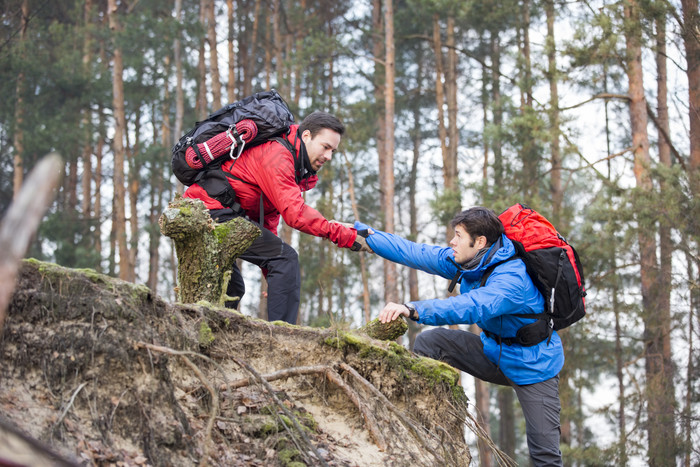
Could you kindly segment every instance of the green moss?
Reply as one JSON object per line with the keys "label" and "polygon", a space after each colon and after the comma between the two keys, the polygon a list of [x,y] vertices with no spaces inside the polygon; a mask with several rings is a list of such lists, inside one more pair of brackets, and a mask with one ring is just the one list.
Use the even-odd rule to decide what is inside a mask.
{"label": "green moss", "polygon": [[430,358],[422,357],[417,357],[411,366],[413,372],[423,376],[429,381],[432,387],[437,384],[444,383],[451,387],[459,384],[459,371],[447,364]]}
{"label": "green moss", "polygon": [[458,401],[466,400],[463,390],[459,384],[460,376],[459,371],[444,363],[429,358],[413,356],[407,349],[393,341],[387,343],[385,347],[374,344],[371,340],[363,335],[337,330],[335,334],[324,339],[324,344],[340,350],[346,350],[351,349],[356,352],[358,357],[380,361],[399,373],[399,375],[408,378],[411,373],[425,379],[430,387],[444,385]]}
{"label": "green moss", "polygon": [[213,235],[219,244],[223,243],[226,238],[230,235],[232,230],[233,224],[227,223],[220,224],[216,224],[216,225],[213,231]]}
{"label": "green moss", "polygon": [[193,214],[193,208],[183,203],[176,207],[178,208],[182,216],[192,216]]}
{"label": "green moss", "polygon": [[299,458],[299,451],[295,449],[287,448],[288,449],[283,449],[278,453],[278,457],[281,463],[286,466],[289,466],[294,463],[297,463],[298,461],[295,462],[295,459]]}
{"label": "green moss", "polygon": [[277,326],[292,328],[297,328],[298,326],[279,320],[275,320],[277,321],[272,321],[270,324]]}
{"label": "green moss", "polygon": [[371,344],[368,338],[355,334],[337,330],[334,336],[327,337],[323,342],[327,345],[341,350],[349,346],[356,349],[360,349]]}
{"label": "green moss", "polygon": [[76,269],[75,271],[82,274],[92,282],[96,284],[107,284],[111,281],[109,277],[99,273],[93,269],[85,268],[83,269]]}
{"label": "green moss", "polygon": [[205,348],[211,345],[211,344],[215,339],[214,333],[206,322],[202,321],[200,325],[199,333],[198,338],[200,346]]}

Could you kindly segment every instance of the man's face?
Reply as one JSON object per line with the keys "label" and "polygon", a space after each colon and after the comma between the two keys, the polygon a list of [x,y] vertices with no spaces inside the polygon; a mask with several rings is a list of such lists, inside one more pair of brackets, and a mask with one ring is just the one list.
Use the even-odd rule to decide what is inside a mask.
{"label": "man's face", "polygon": [[455,226],[455,235],[448,245],[453,249],[455,262],[462,265],[475,257],[479,250],[486,246],[486,237],[482,236],[479,236],[474,240],[461,224],[460,225]]}
{"label": "man's face", "polygon": [[341,139],[340,134],[328,128],[324,128],[313,137],[308,129],[302,133],[302,139],[305,143],[310,163],[313,170],[316,171],[320,170],[324,163],[331,160],[333,154],[338,147]]}

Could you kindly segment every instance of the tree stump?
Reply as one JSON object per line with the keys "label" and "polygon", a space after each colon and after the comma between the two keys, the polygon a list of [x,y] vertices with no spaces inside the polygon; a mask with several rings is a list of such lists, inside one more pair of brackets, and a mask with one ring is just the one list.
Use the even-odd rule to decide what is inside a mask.
{"label": "tree stump", "polygon": [[259,228],[244,218],[238,218],[222,223],[214,223],[201,200],[177,196],[159,218],[159,223],[162,234],[174,240],[178,262],[178,277],[177,300],[183,303],[196,303],[200,301],[223,305],[225,288],[228,282],[227,278],[237,257],[245,251],[260,234]]}

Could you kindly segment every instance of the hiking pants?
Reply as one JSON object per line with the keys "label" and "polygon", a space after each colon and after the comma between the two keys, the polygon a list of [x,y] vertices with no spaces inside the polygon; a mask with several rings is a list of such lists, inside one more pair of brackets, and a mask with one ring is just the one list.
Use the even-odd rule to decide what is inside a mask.
{"label": "hiking pants", "polygon": [[[239,257],[244,260],[260,267],[265,275],[268,286],[267,305],[268,321],[280,320],[292,324],[296,324],[300,299],[300,273],[298,255],[294,249],[268,230],[261,227],[262,235],[256,238],[251,246]],[[227,295],[242,298],[245,292],[245,285],[239,268],[234,264],[232,275],[227,288]],[[237,309],[240,300],[233,302],[226,302],[226,306]]]}
{"label": "hiking pants", "polygon": [[445,362],[458,369],[487,382],[507,386],[513,386],[522,408],[526,424],[527,442],[531,459],[535,466],[563,466],[560,448],[560,401],[558,391],[559,375],[545,381],[523,386],[513,385],[497,366],[487,358],[483,351],[483,345],[479,335],[466,331],[441,328],[436,328],[420,333],[417,337],[414,346],[415,353]]}

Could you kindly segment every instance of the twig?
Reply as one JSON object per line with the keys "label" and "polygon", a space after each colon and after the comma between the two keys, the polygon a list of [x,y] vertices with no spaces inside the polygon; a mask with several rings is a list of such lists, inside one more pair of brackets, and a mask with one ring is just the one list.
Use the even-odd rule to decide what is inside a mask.
{"label": "twig", "polygon": [[[284,379],[295,376],[324,373],[328,367],[326,366],[309,366],[307,367],[294,367],[281,370],[268,374],[260,376],[268,382],[275,381],[275,380]],[[237,380],[230,383],[221,385],[219,389],[223,390],[227,388],[232,389],[236,389],[250,385],[254,382],[252,377],[248,377]]]}
{"label": "twig", "polygon": [[483,428],[481,424],[477,422],[468,411],[466,415],[465,425],[480,439],[490,448],[492,453],[494,454],[499,465],[510,467],[517,467],[517,463],[497,447],[487,432]]}
{"label": "twig", "polygon": [[51,430],[53,432],[60,424],[73,404],[75,399],[80,391],[87,385],[87,381],[79,385],[72,395],[68,403],[57,420],[54,424]]}

